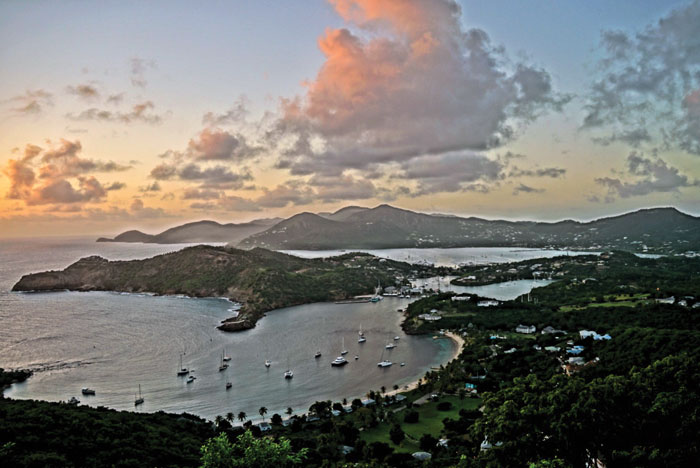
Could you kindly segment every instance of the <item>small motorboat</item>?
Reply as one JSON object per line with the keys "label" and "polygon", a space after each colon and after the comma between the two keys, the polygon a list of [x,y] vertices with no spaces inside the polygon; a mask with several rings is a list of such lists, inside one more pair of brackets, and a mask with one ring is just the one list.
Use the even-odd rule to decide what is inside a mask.
{"label": "small motorboat", "polygon": [[232,384],[231,382],[227,382],[226,385],[226,390],[228,390],[232,388]]}
{"label": "small motorboat", "polygon": [[317,351],[314,356],[316,358],[320,358],[322,355],[321,351]]}
{"label": "small motorboat", "polygon": [[401,362],[400,365],[402,367],[406,365],[405,362]]}
{"label": "small motorboat", "polygon": [[396,341],[398,341],[400,338],[400,336],[394,336],[393,340],[394,339]]}
{"label": "small motorboat", "polygon": [[289,379],[293,378],[293,371],[291,370],[287,370],[286,372],[285,370],[284,377],[285,379]]}
{"label": "small motorboat", "polygon": [[186,383],[188,384],[193,383],[196,378],[197,377],[191,375],[187,378]]}
{"label": "small motorboat", "polygon": [[359,355],[355,355],[354,358],[356,360],[360,359],[359,358]]}
{"label": "small motorboat", "polygon": [[94,389],[91,389],[86,387],[81,389],[81,391],[83,395],[95,395],[96,393]]}
{"label": "small motorboat", "polygon": [[80,402],[77,398],[73,396],[68,400],[68,404],[74,405],[78,405]]}
{"label": "small motorboat", "polygon": [[270,360],[266,360],[265,363],[265,367],[269,368],[271,366],[271,362]]}
{"label": "small motorboat", "polygon": [[360,336],[358,340],[358,343],[362,343],[366,342],[366,338],[364,336]]}

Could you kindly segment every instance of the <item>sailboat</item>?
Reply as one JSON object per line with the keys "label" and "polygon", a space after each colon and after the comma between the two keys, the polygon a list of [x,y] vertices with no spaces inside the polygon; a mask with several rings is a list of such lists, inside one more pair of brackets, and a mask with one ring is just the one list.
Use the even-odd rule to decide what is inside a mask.
{"label": "sailboat", "polygon": [[392,342],[390,342],[384,347],[387,349],[392,349],[397,346]]}
{"label": "sailboat", "polygon": [[268,359],[266,359],[264,365],[265,363],[265,367],[269,368],[271,365],[271,361]]}
{"label": "sailboat", "polygon": [[340,351],[341,356],[342,356],[348,353],[347,349],[345,349],[344,340],[344,336],[342,339],[341,353]]}
{"label": "sailboat", "polygon": [[225,360],[225,356],[223,352],[221,362],[218,369],[221,373],[221,371],[225,371],[229,366],[228,363],[224,362]]}
{"label": "sailboat", "polygon": [[227,355],[226,356],[225,349],[224,347],[224,354],[222,360],[225,362],[227,362],[231,360],[231,357]]}
{"label": "sailboat", "polygon": [[139,383],[139,386],[138,395],[135,395],[135,399],[134,403],[136,407],[137,406],[141,404],[145,401],[141,393],[141,387]]}
{"label": "sailboat", "polygon": [[366,342],[366,338],[364,337],[364,333],[362,329],[362,325],[360,323],[360,328],[358,332],[359,337],[358,339],[358,343],[362,343]]}
{"label": "sailboat", "polygon": [[180,354],[180,366],[178,372],[177,370],[177,375],[180,376],[184,376],[188,374],[189,374],[189,370],[185,367],[183,366],[182,359],[182,354]]}
{"label": "sailboat", "polygon": [[293,372],[290,367],[289,362],[289,357],[287,360],[287,369],[284,374],[284,378],[286,379],[290,379],[293,378]]}

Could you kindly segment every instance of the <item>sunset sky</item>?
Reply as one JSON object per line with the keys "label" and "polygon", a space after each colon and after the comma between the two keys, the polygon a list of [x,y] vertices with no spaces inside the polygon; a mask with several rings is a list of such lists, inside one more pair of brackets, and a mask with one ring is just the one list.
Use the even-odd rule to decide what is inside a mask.
{"label": "sunset sky", "polygon": [[206,219],[233,222],[312,211],[332,211],[347,205],[373,206],[383,203],[414,210],[507,219],[586,220],[652,206],[672,206],[700,216],[700,1],[605,0],[577,1],[330,0],[224,1],[0,2],[0,236],[115,234],[134,227],[151,233],[187,221]]}

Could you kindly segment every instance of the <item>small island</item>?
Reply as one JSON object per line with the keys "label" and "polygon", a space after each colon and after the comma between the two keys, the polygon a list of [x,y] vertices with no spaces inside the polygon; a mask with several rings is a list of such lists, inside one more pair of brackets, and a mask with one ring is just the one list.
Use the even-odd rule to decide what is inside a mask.
{"label": "small island", "polygon": [[433,266],[416,265],[380,258],[364,253],[350,253],[330,258],[306,259],[258,248],[247,251],[232,248],[200,245],[142,260],[112,261],[96,256],[83,258],[61,271],[50,271],[25,275],[13,286],[13,291],[43,292],[68,290],[75,291],[110,291],[167,295],[181,294],[193,297],[217,297],[226,298],[242,304],[239,314],[224,321],[218,328],[225,331],[250,330],[264,313],[279,308],[316,302],[347,300],[359,295],[373,294],[378,285],[406,284],[410,275],[434,275]]}

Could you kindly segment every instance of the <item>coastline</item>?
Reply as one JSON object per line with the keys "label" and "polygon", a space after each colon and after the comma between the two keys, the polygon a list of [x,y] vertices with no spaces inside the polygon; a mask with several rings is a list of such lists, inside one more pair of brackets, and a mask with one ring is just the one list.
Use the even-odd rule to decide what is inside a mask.
{"label": "coastline", "polygon": [[[456,347],[451,357],[444,363],[446,364],[456,359],[460,355],[464,348],[465,344],[465,340],[460,336],[450,331],[446,331],[443,336],[455,343]],[[383,396],[390,396],[411,391],[417,388],[422,376],[416,380],[402,386],[396,390],[392,389],[386,392]]]}

